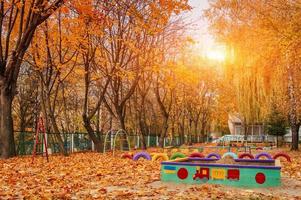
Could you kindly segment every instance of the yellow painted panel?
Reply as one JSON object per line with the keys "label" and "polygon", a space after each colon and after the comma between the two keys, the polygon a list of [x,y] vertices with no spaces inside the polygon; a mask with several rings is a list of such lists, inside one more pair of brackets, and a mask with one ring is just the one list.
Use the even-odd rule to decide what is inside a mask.
{"label": "yellow painted panel", "polygon": [[175,174],[177,172],[174,170],[164,170],[164,173],[167,174]]}
{"label": "yellow painted panel", "polygon": [[226,170],[224,169],[212,169],[211,172],[212,172],[211,175],[212,179],[225,179],[226,177]]}

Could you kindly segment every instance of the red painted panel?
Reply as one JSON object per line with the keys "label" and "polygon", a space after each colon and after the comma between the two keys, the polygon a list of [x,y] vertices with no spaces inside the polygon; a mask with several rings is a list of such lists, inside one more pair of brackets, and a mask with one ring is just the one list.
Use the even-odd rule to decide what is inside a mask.
{"label": "red painted panel", "polygon": [[238,180],[240,179],[240,171],[237,169],[230,169],[229,168],[228,173],[227,179]]}

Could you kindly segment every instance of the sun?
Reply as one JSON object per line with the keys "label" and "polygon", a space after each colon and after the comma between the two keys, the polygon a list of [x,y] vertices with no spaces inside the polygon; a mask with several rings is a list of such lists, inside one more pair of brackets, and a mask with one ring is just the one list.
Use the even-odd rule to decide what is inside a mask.
{"label": "sun", "polygon": [[217,48],[211,48],[205,51],[205,57],[208,59],[220,62],[224,61],[226,57],[226,53],[224,48],[220,47],[215,47]]}
{"label": "sun", "polygon": [[195,54],[196,55],[200,56],[204,59],[216,62],[223,62],[228,59],[230,58],[229,55],[228,49],[225,44],[216,43],[213,41],[210,40],[206,42],[199,41],[192,45],[192,50]]}

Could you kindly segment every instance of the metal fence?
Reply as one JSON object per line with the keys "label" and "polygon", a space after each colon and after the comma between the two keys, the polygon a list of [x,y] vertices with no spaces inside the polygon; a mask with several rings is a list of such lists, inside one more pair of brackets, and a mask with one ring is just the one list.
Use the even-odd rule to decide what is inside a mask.
{"label": "metal fence", "polygon": [[[88,133],[65,133],[61,135],[63,141],[65,150],[70,153],[72,152],[87,151],[94,151],[94,146],[93,142],[89,138]],[[18,155],[28,155],[32,154],[34,143],[34,132],[15,132],[15,138],[16,150]],[[46,135],[47,139],[48,148],[50,151],[50,153],[59,153],[59,146],[55,138],[55,133],[49,133]],[[131,148],[141,148],[141,135],[128,135],[128,138]],[[166,136],[163,143],[164,147],[169,146],[178,146],[182,145],[181,142],[180,137],[175,137],[171,138]],[[159,136],[149,135],[144,137],[147,147],[155,147],[159,145]],[[201,137],[192,136],[189,138],[185,135],[183,143],[187,143],[189,140],[192,143],[196,143],[201,141]],[[98,135],[103,143],[105,139],[105,135]],[[113,137],[110,136],[109,139],[113,144]],[[112,146],[108,147],[112,149]]]}
{"label": "metal fence", "polygon": [[[91,141],[88,137],[87,134],[81,133],[75,133],[69,134],[61,134],[66,151],[71,152],[90,150],[92,150],[92,146],[93,146]],[[34,135],[36,135],[32,132],[15,132],[15,138],[16,150],[18,155],[27,155],[32,154],[34,143]],[[48,148],[50,149],[50,153],[55,153],[59,152],[59,147],[58,143],[55,138],[55,133],[51,133],[46,135]]]}
{"label": "metal fence", "polygon": [[275,142],[275,136],[269,135],[248,135],[245,139],[245,136],[243,135],[225,135],[215,140],[214,143],[225,142],[241,142],[245,141],[253,143],[254,141],[254,143],[259,142],[257,143],[264,142]]}

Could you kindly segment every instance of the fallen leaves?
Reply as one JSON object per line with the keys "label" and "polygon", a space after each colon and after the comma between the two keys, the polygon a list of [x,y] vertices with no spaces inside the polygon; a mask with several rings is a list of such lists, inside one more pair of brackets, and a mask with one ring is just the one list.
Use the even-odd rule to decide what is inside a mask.
{"label": "fallen leaves", "polygon": [[[155,162],[143,160],[135,161],[128,159],[121,159],[119,154],[114,157],[109,153],[105,154],[93,153],[79,153],[73,154],[68,157],[58,156],[51,156],[48,164],[44,158],[38,157],[31,165],[31,157],[22,157],[5,160],[0,160],[0,199],[284,199],[297,198],[298,194],[293,192],[299,191],[301,182],[291,183],[293,181],[301,180],[300,172],[301,160],[298,152],[288,152],[292,158],[292,163],[282,162],[283,168],[283,177],[286,177],[285,185],[280,188],[260,190],[249,190],[216,185],[188,185],[160,182],[160,162]],[[285,195],[279,195],[280,190],[284,190],[281,194]]]}

